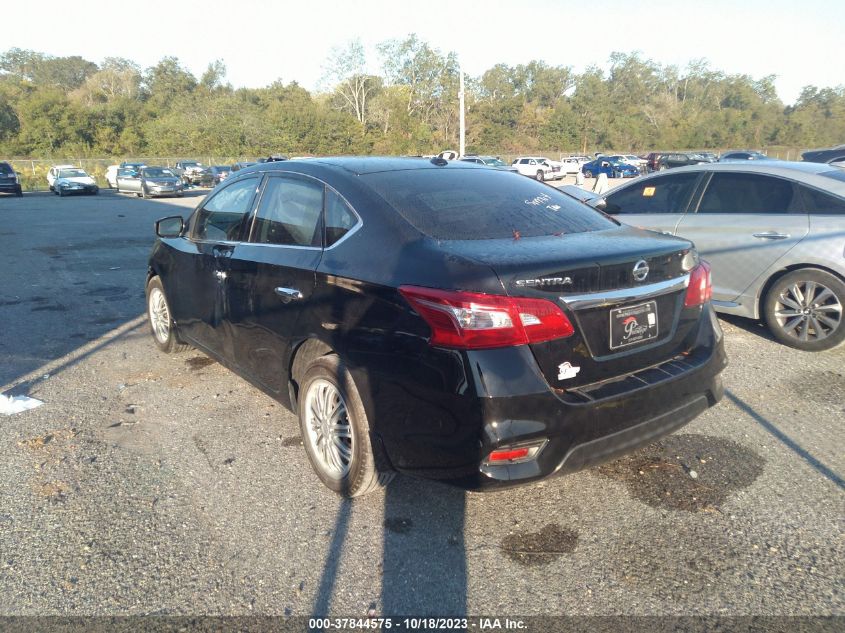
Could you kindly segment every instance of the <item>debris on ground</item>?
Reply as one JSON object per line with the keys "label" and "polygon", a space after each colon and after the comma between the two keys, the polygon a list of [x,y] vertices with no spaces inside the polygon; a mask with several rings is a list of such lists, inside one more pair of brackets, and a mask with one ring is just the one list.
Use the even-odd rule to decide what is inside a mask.
{"label": "debris on ground", "polygon": [[0,393],[0,414],[9,415],[21,412],[26,410],[33,409],[44,404],[42,401],[26,396],[7,396]]}

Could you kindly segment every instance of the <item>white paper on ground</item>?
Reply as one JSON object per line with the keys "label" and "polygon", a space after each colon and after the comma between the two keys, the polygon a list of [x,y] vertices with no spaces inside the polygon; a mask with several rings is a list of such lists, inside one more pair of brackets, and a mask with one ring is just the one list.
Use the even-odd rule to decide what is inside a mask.
{"label": "white paper on ground", "polygon": [[35,408],[43,404],[43,402],[39,400],[25,396],[6,396],[0,393],[0,414],[11,415],[23,411]]}

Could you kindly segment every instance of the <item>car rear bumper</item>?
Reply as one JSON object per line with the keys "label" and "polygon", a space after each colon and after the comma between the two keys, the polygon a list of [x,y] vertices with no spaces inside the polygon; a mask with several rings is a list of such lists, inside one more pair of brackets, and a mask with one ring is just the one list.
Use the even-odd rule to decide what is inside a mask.
{"label": "car rear bumper", "polygon": [[[513,486],[575,471],[604,462],[679,429],[722,398],[723,388],[720,373],[727,364],[721,332],[712,310],[708,308],[709,316],[702,319],[697,345],[690,352],[614,379],[581,386],[572,390],[554,390],[538,375],[514,370],[516,365],[533,361],[528,350],[486,363],[480,352],[466,364],[474,367],[472,380],[477,381],[474,402],[465,407],[463,423],[454,425],[453,438],[424,434],[421,417],[411,444],[408,438],[398,446],[388,441],[384,444],[397,470],[422,477],[443,480],[466,489],[478,490]],[[544,445],[533,460],[514,463],[490,463],[487,459],[491,451],[539,443]],[[495,366],[505,367],[498,386]],[[425,418],[430,419],[436,414],[429,406]],[[536,389],[542,380],[543,390]]]}
{"label": "car rear bumper", "polygon": [[10,193],[19,194],[22,192],[21,185],[17,183],[0,183],[0,193]]}

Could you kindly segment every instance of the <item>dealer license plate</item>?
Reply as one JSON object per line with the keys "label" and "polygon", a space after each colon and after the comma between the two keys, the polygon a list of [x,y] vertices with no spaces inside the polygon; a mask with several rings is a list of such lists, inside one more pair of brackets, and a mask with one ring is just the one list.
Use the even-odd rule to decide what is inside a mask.
{"label": "dealer license plate", "polygon": [[610,310],[610,350],[642,343],[658,337],[658,318],[656,300],[640,304]]}

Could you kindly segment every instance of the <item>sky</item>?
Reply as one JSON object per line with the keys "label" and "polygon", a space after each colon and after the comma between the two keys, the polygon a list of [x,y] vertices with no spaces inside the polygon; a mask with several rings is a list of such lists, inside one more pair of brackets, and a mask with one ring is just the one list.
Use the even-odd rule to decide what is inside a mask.
{"label": "sky", "polygon": [[[456,52],[465,73],[476,77],[499,62],[512,66],[536,59],[553,66],[571,66],[577,73],[594,64],[606,69],[611,52],[640,53],[643,58],[683,67],[692,60],[706,58],[711,69],[759,77],[775,75],[779,97],[788,105],[795,101],[803,86],[831,87],[845,84],[845,64],[842,60],[841,34],[845,24],[845,0],[616,0],[612,2],[557,0],[459,0],[420,2],[369,0],[270,1],[266,0],[146,0],[136,3],[78,0],[72,2],[40,1],[36,12],[27,2],[8,3],[3,9],[4,26],[0,32],[0,52],[16,46],[56,56],[78,55],[98,63],[108,56],[129,58],[145,69],[165,56],[175,56],[198,78],[211,60],[222,59],[227,68],[227,81],[236,87],[262,87],[280,78],[284,83],[295,81],[311,91],[319,88],[331,50],[359,38],[367,50],[372,72],[378,74],[377,43],[390,39],[401,39],[412,33],[442,52]],[[67,12],[67,19],[54,19]]]}

